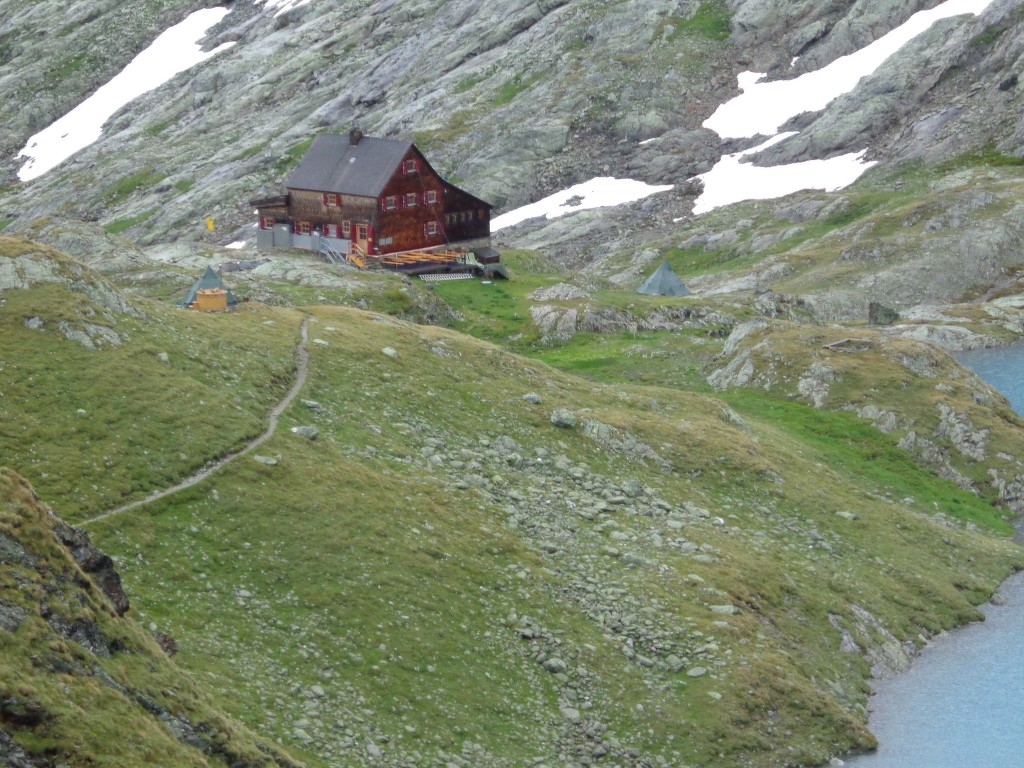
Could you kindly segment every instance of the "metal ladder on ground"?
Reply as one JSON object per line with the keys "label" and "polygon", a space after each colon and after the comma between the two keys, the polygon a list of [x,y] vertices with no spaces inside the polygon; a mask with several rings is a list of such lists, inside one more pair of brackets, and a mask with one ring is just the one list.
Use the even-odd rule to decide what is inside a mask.
{"label": "metal ladder on ground", "polygon": [[337,264],[345,261],[344,256],[336,251],[328,244],[324,242],[321,242],[320,247],[320,253],[330,264]]}

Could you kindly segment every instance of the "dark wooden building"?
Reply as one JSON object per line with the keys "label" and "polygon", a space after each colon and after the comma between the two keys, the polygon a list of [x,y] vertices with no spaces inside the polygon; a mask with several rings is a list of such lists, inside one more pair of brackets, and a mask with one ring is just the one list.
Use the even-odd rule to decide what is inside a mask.
{"label": "dark wooden building", "polygon": [[333,251],[358,257],[375,256],[440,248],[453,244],[473,242],[484,245],[489,237],[492,206],[441,178],[413,143],[364,136],[357,130],[348,135],[326,134],[319,135],[286,182],[286,195],[250,201],[259,214],[259,247],[283,245]]}

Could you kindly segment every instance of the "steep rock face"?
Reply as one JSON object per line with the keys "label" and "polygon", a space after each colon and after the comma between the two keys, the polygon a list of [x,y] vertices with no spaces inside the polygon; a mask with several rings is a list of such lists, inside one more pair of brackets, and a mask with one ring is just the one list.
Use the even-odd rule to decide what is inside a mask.
{"label": "steep rock face", "polygon": [[68,550],[82,571],[90,576],[110,602],[118,616],[122,616],[129,610],[130,604],[121,584],[121,579],[112,559],[92,544],[88,535],[83,531],[70,526],[54,515],[53,522],[54,535]]}
{"label": "steep rock face", "polygon": [[906,45],[852,91],[834,101],[796,137],[758,155],[758,163],[768,165],[827,157],[869,147],[873,156],[893,156],[904,159],[944,160],[991,142],[1007,153],[1019,154],[1022,148],[1017,129],[1020,96],[1010,79],[1019,68],[1023,50],[1017,36],[1006,33],[1008,9],[998,3],[980,17],[965,15],[942,20]]}
{"label": "steep rock face", "polygon": [[135,623],[123,615],[129,607],[111,560],[90,544],[87,536],[66,524],[41,502],[27,481],[5,468],[0,468],[0,643],[0,763],[11,768],[48,768],[65,765],[91,765],[232,766],[236,768],[297,768],[299,764],[212,709],[195,685]]}
{"label": "steep rock face", "polygon": [[790,58],[798,56],[802,58],[795,69],[796,73],[816,69],[842,56],[858,50],[897,26],[919,10],[936,5],[936,0],[916,0],[909,2],[858,0],[829,0],[820,3],[810,2],[774,3],[769,0],[736,0],[729,5],[734,9],[733,33],[738,43],[747,46],[761,45],[767,47],[766,53],[774,58],[763,56],[753,64],[760,71],[791,70]]}

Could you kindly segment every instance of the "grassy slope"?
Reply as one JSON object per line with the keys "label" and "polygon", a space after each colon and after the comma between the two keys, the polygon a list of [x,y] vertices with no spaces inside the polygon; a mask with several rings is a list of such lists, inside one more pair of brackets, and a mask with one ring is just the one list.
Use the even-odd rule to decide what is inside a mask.
{"label": "grassy slope", "polygon": [[[906,339],[890,338],[876,329],[865,328],[802,326],[776,321],[760,332],[751,333],[740,347],[751,351],[755,374],[750,384],[761,393],[733,393],[725,397],[779,413],[785,423],[825,435],[830,428],[823,426],[841,420],[846,426],[832,428],[839,435],[872,433],[873,448],[863,456],[868,459],[891,455],[900,439],[912,433],[931,441],[942,450],[944,463],[973,485],[975,503],[960,507],[956,516],[1008,535],[1012,529],[996,505],[998,500],[991,473],[1007,478],[1015,477],[1019,465],[1014,457],[1022,454],[1021,418],[1011,410],[1008,403],[938,348]],[[855,411],[868,406],[892,413],[896,420],[890,435],[879,435],[869,421],[845,414],[809,410],[806,417],[794,419],[788,416],[793,398],[808,399],[800,390],[800,382],[812,365],[827,365],[833,379],[822,407],[831,411]],[[984,459],[962,451],[948,435],[955,430],[941,426],[943,408],[957,416],[965,432],[985,435],[979,442]],[[831,351],[824,346],[847,337],[852,333],[863,342],[865,348],[852,351]],[[873,460],[868,466],[873,473],[879,466]],[[833,452],[833,461],[840,460],[840,453]],[[922,460],[937,467],[934,460]]]}
{"label": "grassy slope", "polygon": [[[110,603],[81,571],[53,535],[54,519],[24,480],[6,468],[0,470],[0,602],[5,621],[13,614],[21,619],[0,629],[0,727],[29,758],[70,766],[102,766],[133,768],[140,765],[206,768],[221,765],[250,768],[297,765],[237,722],[228,720],[132,619],[117,617]],[[70,626],[113,649],[111,654],[98,653],[57,629]],[[190,743],[175,733],[190,733]]]}
{"label": "grassy slope", "polygon": [[[975,617],[973,607],[1021,558],[1012,546],[933,522],[924,504],[890,501],[903,487],[869,471],[871,450],[831,463],[830,446],[759,407],[742,408],[749,430],[730,425],[719,402],[680,392],[591,385],[452,333],[386,321],[355,311],[318,309],[312,373],[305,395],[323,404],[324,413],[293,406],[283,425],[317,423],[323,435],[313,444],[282,431],[262,452],[282,457],[272,469],[247,460],[191,492],[97,527],[96,536],[121,556],[128,579],[152,618],[184,639],[184,662],[212,682],[232,711],[320,759],[358,763],[368,738],[394,757],[458,753],[467,738],[489,754],[482,762],[514,765],[534,754],[555,760],[565,736],[557,706],[564,693],[506,621],[510,612],[530,615],[554,633],[562,653],[588,672],[578,683],[579,696],[595,703],[585,717],[603,723],[628,747],[700,764],[721,752],[720,764],[795,764],[870,741],[862,728],[864,663],[859,656],[834,657],[839,634],[828,625],[828,614],[851,618],[851,602],[870,611],[903,640]],[[685,536],[714,556],[706,563],[657,544],[671,530],[642,514],[613,510],[590,522],[560,508],[554,528],[536,531],[510,514],[501,487],[528,489],[538,481],[527,470],[482,458],[484,441],[514,437],[526,457],[543,448],[615,486],[636,479],[673,505],[695,500],[723,522],[689,521]],[[615,587],[673,639],[663,648],[644,648],[658,662],[652,670],[623,656],[624,636],[608,630],[578,590],[588,577]],[[677,468],[670,476],[549,424],[548,410],[560,404],[626,430],[663,453]],[[887,468],[931,500],[966,496],[898,456],[889,456]],[[636,566],[607,555],[609,519],[644,558]],[[660,666],[669,651],[714,673],[698,679]],[[449,471],[450,456],[481,456],[482,469]],[[571,529],[572,544],[551,555],[543,539]],[[477,470],[489,479],[482,491],[459,487],[458,478]],[[744,613],[724,620],[706,607],[719,602],[741,605]],[[529,388],[543,393],[547,403],[536,409],[518,399]],[[438,445],[447,452],[439,465],[425,457]],[[384,344],[399,350],[397,361],[380,354]],[[857,522],[835,516],[841,510],[856,512]],[[822,505],[822,482],[832,490]]]}
{"label": "grassy slope", "polygon": [[[85,298],[56,285],[39,285],[28,291],[7,291],[0,319],[0,354],[4,375],[0,405],[0,431],[6,463],[20,470],[69,522],[142,496],[194,471],[264,430],[266,413],[291,385],[300,313],[263,307],[247,308],[231,316],[231,321],[156,307],[146,318],[117,317],[113,328],[130,340],[122,346],[91,351],[66,339],[56,328],[59,321],[96,312]],[[23,321],[37,316],[47,323],[43,332],[27,328]],[[159,353],[168,352],[169,363],[160,362]]]}
{"label": "grassy slope", "polygon": [[[741,394],[716,399],[678,389],[697,377],[690,353],[707,354],[700,340],[640,334],[630,367],[620,351],[588,357],[586,343],[550,348],[547,353],[608,382],[586,381],[454,332],[411,325],[360,311],[313,307],[311,376],[301,397],[321,402],[322,412],[297,402],[284,416],[280,432],[259,453],[280,458],[275,468],[245,458],[192,490],[93,527],[93,535],[117,557],[141,616],[178,637],[181,661],[227,711],[288,745],[315,766],[463,759],[482,765],[518,765],[534,758],[563,761],[578,750],[607,749],[621,764],[660,755],[672,764],[793,765],[818,762],[837,751],[872,743],[863,726],[867,664],[859,654],[837,655],[839,622],[864,647],[886,647],[887,639],[859,619],[854,604],[870,612],[901,641],[973,618],[975,604],[1023,560],[1012,544],[962,529],[956,518],[994,527],[1003,522],[984,503],[914,465],[884,436],[845,416]],[[203,444],[202,461],[258,430],[261,411],[286,388],[299,312],[256,308],[213,318],[184,314],[140,299],[149,321],[132,324],[123,347],[88,353],[57,334],[25,329],[22,317],[68,304],[59,287],[5,292],[3,360],[19,365],[7,386],[20,387],[24,428],[0,434],[3,453],[26,462],[57,507],[84,516],[121,497],[118,472],[98,473],[84,495],[68,479],[44,477],[33,456],[114,455],[150,486],[145,464],[171,463],[165,482],[194,466],[174,456]],[[67,429],[66,382],[105,382],[81,397],[88,415],[124,397],[111,425],[138,423],[171,405],[131,394],[197,386],[206,403],[248,402],[247,417],[144,432],[128,448],[114,428],[87,437]],[[638,459],[635,451],[554,427],[547,416],[561,405],[656,450],[660,461]],[[313,423],[322,431],[315,443],[294,436],[287,427]],[[565,679],[540,666],[551,655],[568,662]],[[46,361],[63,375],[21,375]],[[709,605],[739,605],[738,615],[717,615]],[[673,371],[672,360],[692,360],[684,377]],[[534,407],[520,398],[532,389],[545,400]],[[638,498],[624,495],[632,480],[647,490]],[[152,358],[167,351],[172,373]],[[669,345],[669,358],[645,353]]]}

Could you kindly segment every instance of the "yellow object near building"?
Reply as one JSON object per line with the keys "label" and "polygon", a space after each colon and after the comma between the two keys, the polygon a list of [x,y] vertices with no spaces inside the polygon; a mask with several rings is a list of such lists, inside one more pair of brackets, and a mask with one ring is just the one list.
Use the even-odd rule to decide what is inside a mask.
{"label": "yellow object near building", "polygon": [[215,221],[213,217],[206,218],[206,224],[207,230],[211,232],[215,230]]}
{"label": "yellow object near building", "polygon": [[223,311],[227,311],[227,291],[219,288],[199,290],[196,293],[196,298],[195,309],[208,312]]}

